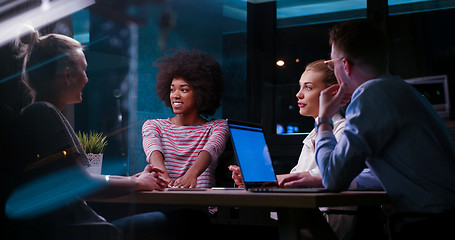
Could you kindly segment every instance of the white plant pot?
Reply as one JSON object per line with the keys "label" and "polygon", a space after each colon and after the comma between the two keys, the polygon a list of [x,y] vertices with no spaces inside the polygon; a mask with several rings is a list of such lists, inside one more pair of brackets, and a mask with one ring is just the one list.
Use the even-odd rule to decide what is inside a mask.
{"label": "white plant pot", "polygon": [[87,153],[87,157],[90,165],[87,169],[88,172],[92,174],[101,174],[102,164],[103,157],[103,153],[94,154],[92,153]]}

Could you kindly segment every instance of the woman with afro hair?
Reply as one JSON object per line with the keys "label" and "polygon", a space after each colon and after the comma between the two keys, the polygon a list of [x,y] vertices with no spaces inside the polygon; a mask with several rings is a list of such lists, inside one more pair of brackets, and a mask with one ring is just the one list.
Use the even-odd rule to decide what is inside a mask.
{"label": "woman with afro hair", "polygon": [[175,116],[171,118],[147,120],[142,126],[143,144],[147,162],[164,170],[164,176],[169,182],[168,187],[175,188],[208,188],[215,185],[215,170],[218,158],[224,150],[228,135],[228,128],[225,120],[206,120],[215,113],[216,109],[220,106],[220,102],[224,88],[221,68],[217,61],[209,54],[196,50],[183,50],[174,52],[171,56],[164,56],[158,59],[156,63],[159,69],[156,87],[158,98],[174,111]]}

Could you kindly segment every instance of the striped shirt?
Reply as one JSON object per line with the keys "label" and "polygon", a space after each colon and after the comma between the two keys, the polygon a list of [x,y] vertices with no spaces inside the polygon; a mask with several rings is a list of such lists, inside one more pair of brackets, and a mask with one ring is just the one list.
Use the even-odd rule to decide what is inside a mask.
{"label": "striped shirt", "polygon": [[193,165],[201,151],[205,151],[209,153],[211,157],[211,162],[207,169],[197,178],[197,188],[209,188],[215,184],[215,170],[218,158],[224,150],[228,136],[228,127],[225,120],[213,120],[199,126],[179,126],[172,124],[170,119],[155,119],[153,120],[148,120],[144,123],[142,128],[143,140],[143,146],[147,161],[150,162],[150,158],[153,151],[160,151],[164,157],[164,164],[171,180],[175,180],[185,174],[189,168]]}

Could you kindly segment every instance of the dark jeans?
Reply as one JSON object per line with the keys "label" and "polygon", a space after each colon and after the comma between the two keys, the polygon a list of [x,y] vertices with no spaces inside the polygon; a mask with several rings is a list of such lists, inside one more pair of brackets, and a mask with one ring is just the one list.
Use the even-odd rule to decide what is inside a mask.
{"label": "dark jeans", "polygon": [[191,209],[183,209],[158,212],[150,212],[133,215],[114,220],[110,222],[92,222],[77,224],[48,224],[42,221],[37,220],[21,221],[10,221],[9,225],[11,229],[6,229],[6,239],[21,240],[123,240],[128,240],[132,239],[137,240],[153,240],[208,239],[209,233],[211,229],[209,218],[204,211]]}
{"label": "dark jeans", "polygon": [[152,212],[133,215],[112,221],[112,223],[119,229],[122,234],[123,239],[148,240],[163,239],[167,240],[182,239],[208,239],[210,228],[210,222],[207,214],[200,210],[186,209],[180,209],[161,212]]}

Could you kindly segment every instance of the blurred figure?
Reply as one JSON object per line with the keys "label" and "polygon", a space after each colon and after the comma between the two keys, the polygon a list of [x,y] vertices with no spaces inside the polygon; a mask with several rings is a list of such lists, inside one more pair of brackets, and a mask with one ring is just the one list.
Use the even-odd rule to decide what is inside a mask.
{"label": "blurred figure", "polygon": [[168,37],[171,29],[175,27],[177,19],[177,14],[170,7],[166,7],[161,13],[159,19],[159,31],[158,46],[160,50],[164,51],[167,47]]}

